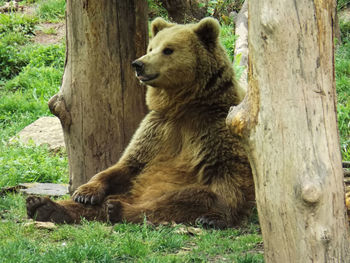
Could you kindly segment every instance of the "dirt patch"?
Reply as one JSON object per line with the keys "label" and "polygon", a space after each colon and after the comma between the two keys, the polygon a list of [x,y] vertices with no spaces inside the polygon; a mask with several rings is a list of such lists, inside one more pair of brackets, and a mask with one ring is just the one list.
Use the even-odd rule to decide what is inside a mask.
{"label": "dirt patch", "polygon": [[38,29],[35,32],[35,36],[33,39],[34,42],[37,43],[44,45],[49,45],[59,43],[64,39],[65,35],[65,24],[63,23],[42,23],[38,25]]}
{"label": "dirt patch", "polygon": [[[35,36],[33,39],[34,42],[39,44],[46,45],[56,44],[61,42],[64,39],[65,35],[65,24],[64,22],[56,23],[50,23],[46,22],[48,23],[41,23],[37,25],[37,28],[35,32]],[[20,8],[21,13],[33,16],[35,15],[37,7],[38,6],[34,4],[32,5],[21,5],[21,10]]]}
{"label": "dirt patch", "polygon": [[32,15],[33,16],[35,14],[36,10],[36,6],[34,5],[23,5],[22,8],[21,12],[28,15]]}

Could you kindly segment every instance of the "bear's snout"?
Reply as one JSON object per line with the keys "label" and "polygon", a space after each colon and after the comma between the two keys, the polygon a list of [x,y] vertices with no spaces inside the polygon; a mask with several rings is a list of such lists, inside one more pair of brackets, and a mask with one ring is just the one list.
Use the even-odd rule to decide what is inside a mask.
{"label": "bear's snout", "polygon": [[138,60],[134,60],[131,65],[132,65],[132,66],[135,70],[138,76],[142,75],[144,70],[144,63],[142,61]]}

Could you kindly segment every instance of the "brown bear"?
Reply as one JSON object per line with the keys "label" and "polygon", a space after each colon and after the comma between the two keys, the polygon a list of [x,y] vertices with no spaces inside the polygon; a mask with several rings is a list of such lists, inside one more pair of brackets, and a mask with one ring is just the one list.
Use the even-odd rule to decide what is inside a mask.
{"label": "brown bear", "polygon": [[249,162],[238,138],[232,136],[224,122],[230,106],[238,104],[242,98],[242,93],[235,81],[233,68],[223,47],[219,41],[220,25],[215,19],[206,18],[195,24],[180,25],[167,22],[158,17],[151,23],[152,37],[146,54],[132,63],[138,79],[147,85],[146,101],[150,111],[141,123],[120,160],[113,166],[97,174],[87,183],[79,187],[74,193],[71,200],[53,202],[49,198],[32,196],[27,198],[27,206],[28,216],[40,221],[51,221],[59,223],[78,223],[83,217],[89,220],[100,220],[114,223],[124,221],[138,223],[143,222],[144,218],[153,223],[171,222],[193,224],[197,222],[208,227],[224,228],[238,223],[247,207],[254,199],[254,186]]}

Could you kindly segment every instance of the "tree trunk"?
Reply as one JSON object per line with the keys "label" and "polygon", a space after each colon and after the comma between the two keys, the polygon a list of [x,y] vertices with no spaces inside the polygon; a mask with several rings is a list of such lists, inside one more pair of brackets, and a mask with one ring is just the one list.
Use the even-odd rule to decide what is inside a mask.
{"label": "tree trunk", "polygon": [[348,224],[345,213],[343,175],[336,116],[335,76],[334,71],[334,33],[332,28],[335,16],[335,1],[306,0],[286,1],[270,1],[250,0],[249,5],[249,87],[247,96],[239,106],[231,109],[227,121],[233,133],[242,137],[248,153],[254,176],[258,211],[264,242],[266,262],[319,262],[350,262]]}
{"label": "tree trunk", "polygon": [[66,63],[61,90],[49,101],[49,106],[52,113],[59,117],[63,127],[69,162],[70,176],[70,192],[74,191],[78,186],[86,182],[96,173],[112,165],[118,160],[146,111],[144,96],[145,90],[135,78],[131,63],[136,58],[145,53],[148,38],[147,21],[147,2],[132,0],[106,0],[100,1],[78,0],[68,0],[66,13],[67,41]]}

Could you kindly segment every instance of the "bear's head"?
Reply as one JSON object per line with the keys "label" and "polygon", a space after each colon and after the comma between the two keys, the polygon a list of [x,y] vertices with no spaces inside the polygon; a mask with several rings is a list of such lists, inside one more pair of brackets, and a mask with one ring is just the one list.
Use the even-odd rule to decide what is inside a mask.
{"label": "bear's head", "polygon": [[184,88],[190,86],[209,75],[218,63],[217,59],[221,59],[222,55],[218,55],[217,49],[222,49],[218,39],[219,37],[220,27],[218,22],[212,18],[207,18],[203,19],[197,24],[180,25],[166,22],[163,18],[157,18],[151,23],[152,38],[148,46],[147,54],[136,60],[132,64],[140,81],[155,88],[171,89]]}
{"label": "bear's head", "polygon": [[179,103],[188,103],[195,100],[208,101],[206,98],[211,97],[223,98],[222,93],[230,89],[234,90],[235,86],[234,75],[232,65],[226,53],[219,40],[220,26],[217,20],[210,18],[205,18],[195,24],[189,24],[183,25],[170,23],[161,18],[157,18],[152,22],[151,27],[152,38],[148,46],[147,54],[134,61],[132,65],[135,69],[138,79],[148,86],[146,100],[150,109],[168,108],[170,104]]}

